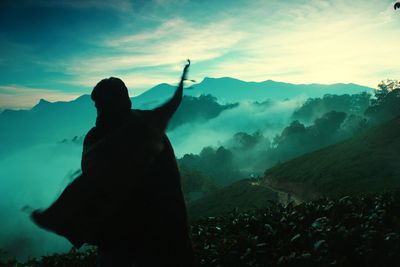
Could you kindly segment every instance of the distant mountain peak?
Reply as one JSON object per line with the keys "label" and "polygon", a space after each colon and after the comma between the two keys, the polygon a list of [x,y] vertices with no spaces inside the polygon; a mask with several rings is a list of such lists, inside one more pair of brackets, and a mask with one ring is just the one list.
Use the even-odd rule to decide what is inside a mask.
{"label": "distant mountain peak", "polygon": [[41,100],[40,98],[38,105],[42,105],[48,104],[52,103],[42,98]]}
{"label": "distant mountain peak", "polygon": [[215,78],[211,77],[205,77],[202,81],[201,83],[207,82],[222,81],[232,81],[245,82],[245,81],[235,78],[224,76],[226,77],[219,77]]}
{"label": "distant mountain peak", "polygon": [[41,109],[50,105],[52,103],[48,101],[42,98],[42,99],[39,100],[38,104],[35,105],[32,109],[32,110],[36,110]]}
{"label": "distant mountain peak", "polygon": [[82,95],[75,99],[74,101],[85,101],[92,98],[91,97],[89,94],[85,94],[83,95]]}

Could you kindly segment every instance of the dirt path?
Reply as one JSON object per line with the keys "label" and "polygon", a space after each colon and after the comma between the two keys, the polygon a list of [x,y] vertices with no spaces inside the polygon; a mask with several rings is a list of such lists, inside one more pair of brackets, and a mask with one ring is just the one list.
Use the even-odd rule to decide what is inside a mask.
{"label": "dirt path", "polygon": [[279,198],[279,202],[284,205],[286,205],[291,202],[294,202],[295,204],[299,204],[303,202],[314,200],[320,198],[321,196],[310,188],[308,188],[305,184],[295,183],[279,183],[269,178],[265,177],[260,183],[261,186],[264,186],[278,193]]}

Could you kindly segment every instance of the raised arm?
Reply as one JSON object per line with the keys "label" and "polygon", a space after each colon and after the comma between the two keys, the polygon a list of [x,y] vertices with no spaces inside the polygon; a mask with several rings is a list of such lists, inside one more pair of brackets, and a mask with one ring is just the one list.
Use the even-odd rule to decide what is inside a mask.
{"label": "raised arm", "polygon": [[187,73],[191,62],[188,58],[188,63],[185,65],[180,82],[172,98],[169,100],[164,104],[154,110],[158,113],[162,114],[162,116],[168,120],[170,119],[177,109],[180,104],[182,100],[183,92],[183,88],[184,82],[186,79]]}

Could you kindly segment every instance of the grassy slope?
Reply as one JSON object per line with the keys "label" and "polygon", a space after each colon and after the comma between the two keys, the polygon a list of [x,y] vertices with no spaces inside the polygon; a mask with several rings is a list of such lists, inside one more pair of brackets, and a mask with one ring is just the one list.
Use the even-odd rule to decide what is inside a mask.
{"label": "grassy slope", "polygon": [[384,190],[391,190],[400,186],[400,118],[395,119],[377,127],[371,129],[367,132],[359,136],[305,155],[276,166],[266,171],[264,181],[273,187],[298,193],[307,199],[306,194],[318,196],[322,195],[334,197],[363,192],[378,192]]}
{"label": "grassy slope", "polygon": [[244,211],[253,209],[266,207],[269,203],[269,201],[278,201],[278,194],[271,190],[262,186],[256,185],[250,180],[242,180],[209,194],[198,200],[194,201],[188,205],[188,212],[191,220],[201,217],[216,216],[233,211],[235,208],[239,211]]}

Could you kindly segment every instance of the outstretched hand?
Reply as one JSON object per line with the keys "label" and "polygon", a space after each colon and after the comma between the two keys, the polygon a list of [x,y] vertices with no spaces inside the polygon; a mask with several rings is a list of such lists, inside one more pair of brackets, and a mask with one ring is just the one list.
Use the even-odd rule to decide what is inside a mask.
{"label": "outstretched hand", "polygon": [[187,80],[187,74],[191,63],[189,59],[186,61],[188,62],[184,67],[180,82],[172,98],[164,104],[161,106],[155,109],[155,111],[159,111],[163,116],[165,119],[166,117],[166,123],[168,122],[180,104],[182,100],[183,94],[184,81]]}
{"label": "outstretched hand", "polygon": [[191,64],[191,63],[190,59],[187,59],[187,63],[188,62],[185,66],[183,70],[183,73],[181,79],[181,83],[184,83],[182,82],[187,80],[189,81],[196,82],[193,80],[187,79],[187,75],[189,68]]}

